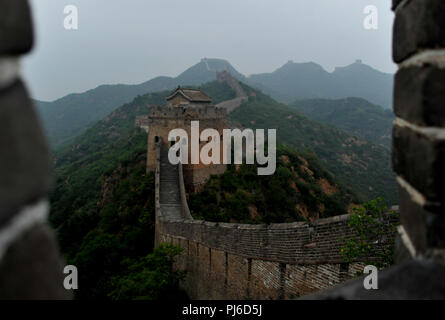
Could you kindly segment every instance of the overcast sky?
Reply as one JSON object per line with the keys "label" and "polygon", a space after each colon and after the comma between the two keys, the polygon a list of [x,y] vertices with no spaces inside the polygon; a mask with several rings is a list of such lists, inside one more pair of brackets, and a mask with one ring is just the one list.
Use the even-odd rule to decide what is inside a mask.
{"label": "overcast sky", "polygon": [[[391,59],[391,33],[393,18],[389,0],[31,0],[36,28],[37,38],[36,46],[32,54],[25,58],[23,64],[24,74],[33,97],[41,100],[50,101],[70,93],[86,91],[102,84],[127,83],[140,83],[160,75],[175,76],[205,57],[226,59],[240,72],[246,75],[273,71],[288,61],[303,62],[314,61],[330,71],[337,66],[345,66],[359,59],[375,68],[385,72],[394,72],[396,68]],[[64,7],[70,4],[76,5],[79,13],[79,30],[65,30],[63,22],[65,18]],[[378,10],[378,30],[367,30],[363,27],[364,9],[368,5],[375,5]]]}

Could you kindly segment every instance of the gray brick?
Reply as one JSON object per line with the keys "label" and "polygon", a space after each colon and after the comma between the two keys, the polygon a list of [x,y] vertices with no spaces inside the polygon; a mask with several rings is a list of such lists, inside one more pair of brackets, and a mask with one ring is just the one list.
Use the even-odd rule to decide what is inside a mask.
{"label": "gray brick", "polygon": [[71,292],[64,289],[63,284],[63,266],[52,230],[47,226],[43,224],[38,224],[18,238],[9,248],[0,263],[0,299],[67,299],[71,298]]}
{"label": "gray brick", "polygon": [[304,297],[304,299],[326,299],[330,300],[341,299],[355,299],[396,300],[433,299],[441,300],[445,299],[445,267],[437,263],[429,261],[424,261],[410,260],[403,263],[379,272],[378,286],[378,290],[366,290],[363,285],[363,277],[348,282],[335,288]]}
{"label": "gray brick", "polygon": [[392,4],[391,9],[394,10],[400,5],[403,0],[392,0]]}
{"label": "gray brick", "polygon": [[428,214],[426,218],[427,240],[427,244],[429,248],[445,248],[445,215]]}
{"label": "gray brick", "polygon": [[51,175],[51,166],[49,154],[45,138],[36,114],[27,94],[22,82],[18,81],[12,86],[0,92],[0,149],[2,153],[0,157],[0,226],[8,220],[14,212],[18,211],[23,205],[30,203],[39,198],[46,196],[50,189],[52,180]]}
{"label": "gray brick", "polygon": [[433,201],[443,201],[445,197],[445,162],[445,141],[431,139],[407,127],[393,126],[393,145],[392,160],[394,171],[401,176],[407,181],[416,189],[426,196],[427,199]]}
{"label": "gray brick", "polygon": [[398,63],[409,57],[411,55],[422,49],[445,48],[445,1],[441,0],[411,0],[398,10],[396,14],[393,30],[393,60]]}
{"label": "gray brick", "polygon": [[15,55],[25,53],[31,50],[33,43],[33,37],[32,20],[29,6],[27,0],[0,0],[0,55]]}
{"label": "gray brick", "polygon": [[432,66],[426,66],[424,67],[414,67],[402,68],[396,73],[394,91],[394,111],[397,116],[413,123],[423,126],[445,126],[445,70],[436,68]]}
{"label": "gray brick", "polygon": [[426,226],[426,217],[428,213],[425,211],[423,207],[413,201],[410,196],[405,190],[405,189],[399,186],[399,196],[400,218],[402,224],[404,228],[408,234],[413,244],[417,251],[421,252],[425,252],[426,248],[426,233],[427,235]]}

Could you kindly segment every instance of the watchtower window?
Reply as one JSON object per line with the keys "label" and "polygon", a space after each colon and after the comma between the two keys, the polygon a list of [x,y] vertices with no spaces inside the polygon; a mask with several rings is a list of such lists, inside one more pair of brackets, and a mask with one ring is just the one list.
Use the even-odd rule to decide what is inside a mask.
{"label": "watchtower window", "polygon": [[157,136],[155,136],[155,143],[158,143],[159,141],[159,137]]}

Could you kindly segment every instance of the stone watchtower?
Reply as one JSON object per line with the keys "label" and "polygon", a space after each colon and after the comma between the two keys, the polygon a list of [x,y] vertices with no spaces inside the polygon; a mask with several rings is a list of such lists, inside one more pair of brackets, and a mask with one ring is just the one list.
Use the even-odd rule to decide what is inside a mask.
{"label": "stone watchtower", "polygon": [[[200,162],[199,164],[191,164],[191,150],[190,146],[191,132],[191,121],[199,121],[199,132],[201,133],[204,129],[211,128],[217,130],[222,141],[223,129],[226,129],[226,110],[211,105],[211,100],[202,90],[192,89],[188,89],[179,87],[166,98],[167,102],[167,106],[150,107],[147,123],[148,131],[147,164],[147,172],[155,170],[156,166],[156,148],[155,144],[161,139],[164,147],[166,150],[175,143],[168,140],[168,135],[171,130],[178,128],[184,129],[187,133],[189,137],[189,162],[183,166],[185,184],[188,190],[193,192],[197,190],[213,175],[222,174],[226,169],[226,165],[220,164],[204,164]],[[200,150],[206,142],[199,142],[199,148]],[[221,158],[222,160],[222,142],[221,143]]]}

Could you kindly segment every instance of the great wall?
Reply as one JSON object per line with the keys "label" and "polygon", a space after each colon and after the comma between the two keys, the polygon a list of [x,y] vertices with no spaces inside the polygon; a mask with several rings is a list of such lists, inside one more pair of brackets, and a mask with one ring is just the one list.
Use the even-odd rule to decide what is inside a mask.
{"label": "great wall", "polygon": [[[155,170],[156,211],[155,244],[172,243],[179,246],[183,249],[175,264],[175,268],[187,270],[187,276],[181,285],[191,299],[291,299],[338,284],[354,277],[358,271],[363,271],[364,262],[346,263],[339,252],[346,240],[355,235],[348,225],[350,215],[344,215],[318,220],[312,223],[302,222],[261,225],[255,225],[231,223],[217,223],[206,221],[194,220],[188,207],[185,180],[192,178],[192,173],[185,177],[184,172],[196,171],[196,167],[183,170],[182,164],[172,165],[168,159],[168,141],[164,141],[173,125],[188,126],[190,119],[186,115],[189,109],[196,110],[194,106],[169,106],[165,107],[152,107],[146,125],[136,120],[136,124],[149,131],[148,138],[147,171]],[[225,81],[236,91],[237,97],[227,103],[223,102],[215,107],[202,107],[200,112],[195,112],[195,116],[214,124],[221,124],[215,120],[224,115],[220,112],[230,103],[232,110],[240,105],[247,97],[236,80],[225,72],[217,75],[218,81]],[[215,174],[215,169],[207,167],[208,172]]]}
{"label": "great wall", "polygon": [[310,224],[303,222],[263,225],[253,225],[230,223],[215,223],[193,219],[188,209],[182,174],[181,165],[171,165],[168,161],[166,149],[160,139],[156,145],[157,164],[155,173],[156,195],[156,244],[171,243],[180,246],[183,250],[176,262],[176,268],[187,270],[187,276],[182,285],[191,299],[286,299],[299,297],[314,291],[330,287],[353,277],[357,271],[363,271],[364,264],[360,262],[345,263],[340,253],[342,240],[354,235],[348,226],[349,214],[320,220]]}
{"label": "great wall", "polygon": [[[444,185],[445,133],[445,74],[443,61],[445,57],[445,6],[443,0],[392,0],[392,9],[395,14],[393,33],[393,59],[400,67],[395,76],[394,111],[397,119],[394,124],[393,143],[393,167],[398,176],[400,215],[407,242],[398,238],[396,249],[396,265],[379,273],[379,290],[365,290],[360,279],[332,288],[310,298],[319,299],[445,299],[445,190]],[[348,217],[342,216],[318,221],[309,226],[303,223],[283,224],[265,226],[215,223],[193,220],[187,208],[182,167],[171,167],[162,157],[162,145],[158,142],[156,149],[156,243],[172,241],[185,249],[176,264],[190,272],[183,285],[191,298],[289,298],[339,283],[361,266],[357,264],[346,265],[339,260],[337,235],[346,225]],[[49,165],[51,160],[42,129],[16,66],[20,57],[31,50],[34,39],[30,7],[27,0],[3,0],[0,4],[0,18],[6,22],[0,32],[0,102],[2,114],[0,118],[0,150],[8,150],[8,157],[0,157],[0,175],[7,178],[0,181],[0,299],[70,299],[70,293],[63,289],[63,264],[54,233],[45,221],[49,209],[46,204],[51,176]]]}

